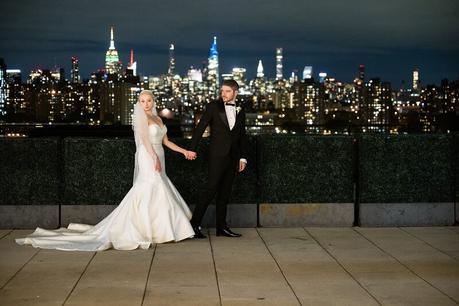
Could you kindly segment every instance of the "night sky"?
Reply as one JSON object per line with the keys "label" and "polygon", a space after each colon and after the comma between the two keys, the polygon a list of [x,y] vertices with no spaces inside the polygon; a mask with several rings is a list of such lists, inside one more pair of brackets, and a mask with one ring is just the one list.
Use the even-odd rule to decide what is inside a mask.
{"label": "night sky", "polygon": [[60,0],[6,0],[0,2],[0,57],[4,58],[8,68],[23,70],[23,78],[34,68],[64,67],[69,76],[71,55],[79,58],[82,78],[87,78],[90,73],[104,66],[105,53],[109,46],[109,29],[112,24],[115,28],[115,45],[124,64],[128,62],[130,49],[134,49],[139,73],[146,75],[158,75],[167,72],[169,43],[175,43],[177,70],[182,76],[191,65],[200,68],[207,55],[214,34],[218,37],[220,73],[229,73],[232,67],[246,67],[249,79],[255,76],[258,59],[263,60],[266,77],[275,78],[275,47],[284,47],[284,77],[288,77],[293,69],[297,69],[301,73],[305,65],[313,66],[315,76],[320,71],[324,71],[340,80],[350,82],[357,75],[358,64],[366,64],[367,77],[380,77],[385,81],[391,81],[394,88],[398,88],[402,80],[410,82],[412,69],[419,66],[422,84],[439,83],[442,78],[459,79],[459,0],[387,0],[383,1],[361,0],[328,0],[316,1],[284,0],[180,1],[176,0],[152,1],[104,1],[90,0],[77,2]]}

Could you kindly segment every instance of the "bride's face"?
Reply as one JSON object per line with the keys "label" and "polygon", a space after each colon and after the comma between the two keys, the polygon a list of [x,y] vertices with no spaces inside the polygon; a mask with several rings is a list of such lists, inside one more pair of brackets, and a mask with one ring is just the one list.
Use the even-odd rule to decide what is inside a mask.
{"label": "bride's face", "polygon": [[151,111],[151,110],[153,106],[153,100],[151,96],[147,94],[142,94],[139,98],[139,99],[141,105],[145,111]]}

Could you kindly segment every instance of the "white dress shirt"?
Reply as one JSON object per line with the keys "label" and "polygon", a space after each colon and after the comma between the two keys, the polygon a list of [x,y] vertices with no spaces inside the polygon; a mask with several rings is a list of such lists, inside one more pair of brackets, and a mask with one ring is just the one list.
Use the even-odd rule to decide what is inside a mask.
{"label": "white dress shirt", "polygon": [[[231,130],[234,128],[236,120],[237,113],[236,112],[236,107],[231,105],[227,105],[225,102],[225,109],[226,115],[228,122],[230,130]],[[239,160],[247,164],[247,160],[244,158],[242,158]],[[235,101],[231,101],[227,103],[234,104],[235,104]]]}
{"label": "white dress shirt", "polygon": [[[235,106],[227,105],[225,102],[225,110],[227,119],[229,124],[230,129],[231,131],[234,127],[236,119],[236,108]],[[228,102],[231,103],[235,103],[233,102]]]}

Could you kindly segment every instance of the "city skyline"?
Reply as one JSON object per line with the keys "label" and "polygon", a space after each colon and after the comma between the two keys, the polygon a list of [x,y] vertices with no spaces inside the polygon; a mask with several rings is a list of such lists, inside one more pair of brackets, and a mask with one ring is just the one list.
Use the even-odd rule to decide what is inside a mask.
{"label": "city skyline", "polygon": [[[178,8],[172,3],[155,2],[147,5],[132,6],[115,1],[106,6],[107,2],[92,3],[83,1],[71,5],[54,1],[7,3],[0,4],[2,11],[10,13],[1,18],[0,55],[11,69],[21,69],[26,76],[34,68],[50,69],[55,66],[64,68],[69,75],[71,56],[78,56],[82,78],[88,78],[91,72],[104,67],[104,54],[108,47],[110,25],[114,25],[116,46],[124,67],[129,63],[130,49],[134,50],[138,72],[143,75],[158,75],[167,73],[170,43],[175,45],[176,72],[184,76],[191,65],[198,69],[206,59],[213,36],[217,36],[219,41],[220,74],[229,73],[233,67],[245,67],[249,78],[255,77],[258,60],[262,60],[266,76],[274,79],[276,48],[283,48],[284,62],[284,79],[295,69],[300,76],[305,66],[312,66],[314,77],[322,70],[335,78],[348,82],[354,80],[359,64],[365,64],[368,78],[378,77],[398,87],[403,79],[409,85],[413,69],[419,68],[421,84],[439,83],[442,78],[455,79],[459,78],[459,66],[455,57],[459,49],[459,33],[455,24],[459,5],[452,1],[443,0],[432,4],[422,1],[406,1],[402,4],[370,4],[359,1],[350,1],[346,5],[330,0],[327,5],[290,1],[286,3],[253,1],[249,3],[238,1],[227,2],[220,5],[209,1],[184,2]],[[151,16],[136,17],[147,7],[151,8]],[[87,13],[83,19],[80,14],[84,9]]]}

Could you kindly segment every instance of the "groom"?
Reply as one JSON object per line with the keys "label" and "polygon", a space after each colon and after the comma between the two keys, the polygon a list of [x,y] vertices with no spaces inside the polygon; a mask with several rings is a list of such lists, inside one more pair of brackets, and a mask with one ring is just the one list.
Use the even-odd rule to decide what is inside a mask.
{"label": "groom", "polygon": [[229,201],[233,181],[237,172],[243,172],[246,166],[247,139],[245,131],[245,114],[241,107],[237,106],[235,102],[239,87],[236,81],[232,80],[224,80],[221,89],[221,99],[209,103],[206,108],[193,134],[191,145],[191,151],[195,152],[203,133],[208,125],[210,128],[209,165],[208,179],[192,217],[191,223],[195,232],[195,238],[207,238],[201,231],[201,222],[208,206],[216,195],[216,236],[239,237],[242,235],[233,232],[226,223],[227,205]]}

